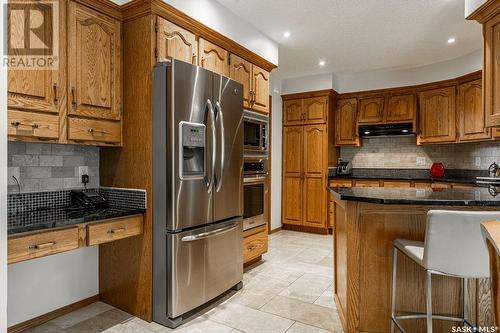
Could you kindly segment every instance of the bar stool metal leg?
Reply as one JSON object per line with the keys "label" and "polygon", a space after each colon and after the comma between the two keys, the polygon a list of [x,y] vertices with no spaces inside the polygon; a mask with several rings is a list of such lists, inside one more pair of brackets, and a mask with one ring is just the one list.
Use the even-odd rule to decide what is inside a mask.
{"label": "bar stool metal leg", "polygon": [[396,289],[397,267],[397,253],[398,251],[396,247],[393,247],[393,255],[392,276],[392,281],[391,302],[391,333],[395,333],[395,321],[394,323],[395,318],[396,298]]}
{"label": "bar stool metal leg", "polygon": [[433,317],[432,312],[432,273],[430,270],[426,270],[426,285],[427,289],[426,298],[426,315],[427,329],[427,333],[432,333],[432,321]]}

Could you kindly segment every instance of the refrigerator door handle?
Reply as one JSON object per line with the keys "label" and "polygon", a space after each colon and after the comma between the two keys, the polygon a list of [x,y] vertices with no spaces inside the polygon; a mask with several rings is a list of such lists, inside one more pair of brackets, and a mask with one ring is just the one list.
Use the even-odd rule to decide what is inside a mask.
{"label": "refrigerator door handle", "polygon": [[220,165],[220,174],[216,179],[217,183],[216,188],[216,192],[219,192],[221,188],[224,170],[225,152],[225,142],[224,121],[222,108],[218,100],[215,105],[215,109],[217,110],[216,117],[220,125],[221,144]]}
{"label": "refrigerator door handle", "polygon": [[207,99],[206,103],[207,117],[210,116],[211,132],[212,145],[211,164],[211,168],[209,178],[205,177],[208,192],[211,192],[214,183],[215,173],[216,151],[216,140],[215,119],[215,115],[213,106],[211,100]]}
{"label": "refrigerator door handle", "polygon": [[202,233],[195,235],[186,236],[182,237],[181,241],[184,242],[196,241],[197,240],[203,239],[217,235],[223,234],[227,232],[231,231],[237,228],[238,224],[234,225],[233,225],[226,227],[221,228],[211,231]]}

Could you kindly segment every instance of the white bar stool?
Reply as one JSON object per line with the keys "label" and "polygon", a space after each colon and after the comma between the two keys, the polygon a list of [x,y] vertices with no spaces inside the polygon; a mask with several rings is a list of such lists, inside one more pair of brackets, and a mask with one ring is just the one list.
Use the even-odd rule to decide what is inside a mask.
{"label": "white bar stool", "polygon": [[[455,321],[474,327],[466,320],[468,313],[467,283],[469,278],[489,278],[489,257],[486,245],[482,236],[480,223],[489,220],[500,219],[500,212],[447,211],[443,210],[432,210],[427,213],[425,242],[421,242],[402,239],[394,240],[392,275],[392,293],[391,332],[394,332],[395,324],[401,332],[405,332],[399,321],[410,319],[426,318],[427,332],[432,333],[432,319]],[[396,315],[395,308],[396,293],[397,259],[398,250],[400,251],[426,270],[426,313],[420,313],[404,315]],[[432,315],[432,287],[431,280],[433,274],[463,278],[463,300],[464,314],[463,318]]]}

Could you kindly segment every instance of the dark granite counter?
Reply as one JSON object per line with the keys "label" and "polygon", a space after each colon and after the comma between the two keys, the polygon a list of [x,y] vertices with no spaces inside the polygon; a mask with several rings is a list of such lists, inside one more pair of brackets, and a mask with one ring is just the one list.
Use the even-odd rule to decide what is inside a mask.
{"label": "dark granite counter", "polygon": [[394,188],[369,188],[353,187],[351,188],[330,188],[328,189],[333,195],[342,200],[365,202],[379,204],[396,204],[419,205],[461,206],[500,206],[500,195],[497,195],[499,190],[494,188],[482,187],[439,189]]}
{"label": "dark granite counter", "polygon": [[481,170],[466,170],[452,169],[446,170],[445,176],[442,178],[432,178],[429,171],[425,169],[385,169],[353,168],[350,175],[337,175],[335,169],[329,169],[329,179],[370,179],[393,180],[420,181],[454,183],[474,184],[476,180],[476,177],[487,177],[489,172]]}

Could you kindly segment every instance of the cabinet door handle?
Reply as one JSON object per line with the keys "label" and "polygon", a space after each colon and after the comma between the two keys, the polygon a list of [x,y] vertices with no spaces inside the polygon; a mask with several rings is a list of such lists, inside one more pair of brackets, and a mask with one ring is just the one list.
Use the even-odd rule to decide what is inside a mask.
{"label": "cabinet door handle", "polygon": [[102,130],[97,130],[93,128],[89,128],[88,131],[88,133],[92,134],[97,133],[105,134],[109,134],[109,132]]}
{"label": "cabinet door handle", "polygon": [[192,64],[196,65],[196,55],[194,52],[192,55]]}
{"label": "cabinet door handle", "polygon": [[201,59],[201,67],[204,67],[205,62],[205,58],[203,56]]}
{"label": "cabinet door handle", "polygon": [[57,83],[54,83],[53,86],[54,100],[54,104],[57,105],[59,101],[58,96],[58,87]]}
{"label": "cabinet door handle", "polygon": [[30,249],[34,249],[38,250],[43,249],[50,248],[56,245],[56,242],[54,241],[50,242],[40,244],[30,245],[29,247]]}
{"label": "cabinet door handle", "polygon": [[75,87],[72,87],[71,90],[72,98],[72,102],[71,102],[73,109],[76,109],[76,105],[77,105],[75,98]]}
{"label": "cabinet door handle", "polygon": [[121,233],[126,231],[126,228],[116,228],[118,229],[113,229],[108,231],[108,234],[114,234]]}

